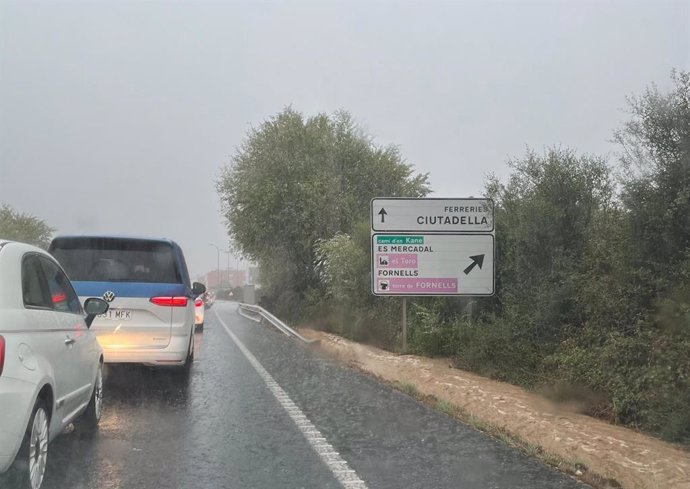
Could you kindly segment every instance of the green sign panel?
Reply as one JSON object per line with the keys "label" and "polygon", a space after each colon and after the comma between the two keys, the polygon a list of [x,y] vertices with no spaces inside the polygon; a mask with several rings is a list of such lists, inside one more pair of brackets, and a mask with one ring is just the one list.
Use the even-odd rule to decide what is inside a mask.
{"label": "green sign panel", "polygon": [[403,236],[385,235],[383,236],[377,236],[376,238],[378,244],[424,244],[424,236]]}

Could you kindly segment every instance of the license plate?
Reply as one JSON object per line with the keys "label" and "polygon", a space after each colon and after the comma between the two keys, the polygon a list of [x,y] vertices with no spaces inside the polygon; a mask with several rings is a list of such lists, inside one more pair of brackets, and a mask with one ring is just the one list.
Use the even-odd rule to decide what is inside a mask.
{"label": "license plate", "polygon": [[120,321],[128,321],[132,319],[133,313],[131,310],[123,309],[109,309],[106,313],[98,316],[98,318],[107,320]]}

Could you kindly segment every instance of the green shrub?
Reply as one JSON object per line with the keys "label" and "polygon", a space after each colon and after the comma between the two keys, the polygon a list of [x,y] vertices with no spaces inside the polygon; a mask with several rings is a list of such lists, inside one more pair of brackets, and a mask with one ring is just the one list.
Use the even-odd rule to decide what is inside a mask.
{"label": "green shrub", "polygon": [[524,326],[520,320],[494,316],[478,322],[459,320],[456,324],[459,330],[459,346],[454,354],[455,362],[458,367],[474,371],[492,378],[528,387],[534,385],[539,382],[541,361],[546,352],[545,347],[525,336],[521,330]]}
{"label": "green shrub", "polygon": [[409,303],[408,312],[408,341],[411,352],[433,357],[438,356],[452,356],[459,346],[460,333],[454,322],[445,320],[439,311],[435,308],[413,303]]}
{"label": "green shrub", "polygon": [[599,399],[596,412],[589,413],[609,418],[614,422],[632,426],[654,432],[668,440],[690,442],[690,359],[687,354],[690,349],[690,342],[687,336],[675,335],[671,337],[662,335],[655,327],[645,324],[637,327],[642,329],[631,335],[609,335],[601,341],[592,341],[593,337],[601,340],[601,331],[587,331],[579,340],[573,339],[563,342],[558,351],[544,361],[545,371],[549,373],[547,384],[556,385],[561,384],[602,394],[605,402]]}

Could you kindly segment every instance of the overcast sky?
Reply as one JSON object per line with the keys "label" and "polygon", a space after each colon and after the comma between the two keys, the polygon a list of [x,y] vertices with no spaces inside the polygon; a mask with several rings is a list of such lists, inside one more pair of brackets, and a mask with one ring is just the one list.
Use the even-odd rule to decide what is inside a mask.
{"label": "overcast sky", "polygon": [[216,251],[208,243],[228,247],[213,181],[249,130],[288,105],[308,115],[345,109],[382,145],[398,144],[407,160],[422,172],[429,172],[435,197],[481,196],[486,173],[508,176],[507,159],[523,155],[526,149],[559,145],[613,157],[612,132],[625,118],[625,96],[640,92],[651,82],[668,89],[671,68],[690,68],[690,10],[688,1],[619,1],[331,2],[129,1],[0,1],[0,201],[44,219],[60,233],[89,232],[166,236],[181,243],[194,275],[216,268]]}

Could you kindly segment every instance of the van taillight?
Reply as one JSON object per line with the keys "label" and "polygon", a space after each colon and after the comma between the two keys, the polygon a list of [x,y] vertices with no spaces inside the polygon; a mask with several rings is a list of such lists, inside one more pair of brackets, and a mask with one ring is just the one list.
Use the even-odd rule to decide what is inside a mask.
{"label": "van taillight", "polygon": [[201,299],[196,299],[195,304],[196,307],[201,307],[203,303]]}
{"label": "van taillight", "polygon": [[4,337],[0,335],[0,375],[2,375],[4,365],[5,353],[5,341]]}
{"label": "van taillight", "polygon": [[150,298],[150,302],[157,305],[162,306],[179,307],[183,307],[187,306],[188,298],[183,296],[160,296]]}

